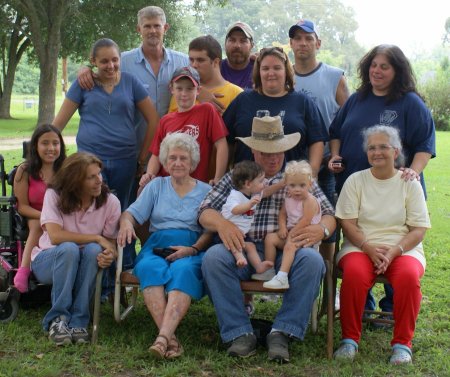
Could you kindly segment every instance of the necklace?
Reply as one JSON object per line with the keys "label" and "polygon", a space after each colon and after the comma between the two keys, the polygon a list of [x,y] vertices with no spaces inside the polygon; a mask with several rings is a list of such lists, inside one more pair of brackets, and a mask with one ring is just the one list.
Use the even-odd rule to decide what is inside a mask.
{"label": "necklace", "polygon": [[[104,88],[105,92],[109,94],[110,95],[113,91],[115,86],[118,84],[119,80],[119,76],[117,72],[116,71],[115,79],[111,82],[107,82],[105,83],[101,81],[98,77],[95,81],[96,85],[100,87]],[[106,111],[107,109],[109,116],[111,113],[112,103],[111,98],[112,97],[108,96],[108,98],[106,106]]]}
{"label": "necklace", "polygon": [[95,81],[98,86],[105,88],[111,88],[116,86],[118,82],[118,76],[119,78],[117,71],[113,80],[109,82],[105,82],[101,81],[98,77]]}

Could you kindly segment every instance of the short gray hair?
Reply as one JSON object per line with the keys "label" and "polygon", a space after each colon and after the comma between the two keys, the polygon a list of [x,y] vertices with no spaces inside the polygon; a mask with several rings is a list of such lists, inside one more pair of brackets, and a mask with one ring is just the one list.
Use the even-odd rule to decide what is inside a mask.
{"label": "short gray hair", "polygon": [[199,145],[195,138],[190,135],[185,133],[178,132],[176,133],[168,134],[161,143],[160,148],[159,159],[164,168],[167,164],[168,154],[171,149],[178,148],[189,153],[191,160],[191,172],[196,169],[200,161],[200,150]]}
{"label": "short gray hair", "polygon": [[383,125],[380,124],[369,127],[362,131],[363,141],[363,148],[365,152],[367,152],[368,146],[368,138],[376,134],[382,134],[386,135],[389,139],[389,144],[393,147],[398,150],[399,154],[395,162],[395,167],[400,167],[404,165],[404,158],[402,144],[400,136],[398,129],[391,126]]}
{"label": "short gray hair", "polygon": [[157,6],[148,6],[139,10],[137,15],[138,19],[138,24],[140,24],[142,19],[145,18],[160,18],[163,24],[166,24],[166,17],[165,13],[163,9]]}

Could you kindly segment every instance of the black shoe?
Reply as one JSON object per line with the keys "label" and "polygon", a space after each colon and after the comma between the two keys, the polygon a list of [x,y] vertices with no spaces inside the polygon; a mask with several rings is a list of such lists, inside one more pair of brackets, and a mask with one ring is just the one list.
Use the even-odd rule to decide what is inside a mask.
{"label": "black shoe", "polygon": [[75,344],[80,344],[89,343],[90,338],[89,335],[88,331],[84,328],[71,328],[70,330],[72,338],[72,342]]}
{"label": "black shoe", "polygon": [[266,339],[268,351],[268,356],[269,360],[273,360],[280,363],[289,362],[289,354],[288,343],[289,341],[288,336],[281,332],[276,331],[269,334]]}
{"label": "black shoe", "polygon": [[231,345],[227,350],[228,355],[235,357],[240,357],[244,358],[252,356],[256,353],[256,344],[257,340],[255,335],[253,333],[249,334],[246,334],[234,339]]}

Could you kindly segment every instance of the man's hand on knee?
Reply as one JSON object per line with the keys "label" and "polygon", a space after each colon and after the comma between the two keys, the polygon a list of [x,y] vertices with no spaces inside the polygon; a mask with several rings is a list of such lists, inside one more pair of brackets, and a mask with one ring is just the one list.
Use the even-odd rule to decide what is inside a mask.
{"label": "man's hand on knee", "polygon": [[319,242],[323,239],[324,235],[323,228],[319,225],[309,225],[304,228],[300,229],[292,230],[290,234],[291,240],[295,243],[297,247],[301,248],[306,247],[311,247]]}

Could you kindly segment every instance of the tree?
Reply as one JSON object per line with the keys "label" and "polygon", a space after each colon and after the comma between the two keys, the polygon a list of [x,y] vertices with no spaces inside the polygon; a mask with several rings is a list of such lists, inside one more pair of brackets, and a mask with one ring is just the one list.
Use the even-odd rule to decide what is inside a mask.
{"label": "tree", "polygon": [[[129,0],[125,2],[120,0],[12,0],[5,3],[26,19],[29,30],[27,37],[31,40],[40,70],[39,89],[39,101],[38,124],[51,122],[54,117],[58,58],[61,52],[63,57],[73,56],[81,60],[87,58],[87,52],[94,41],[105,36],[115,39],[123,47],[128,48],[137,44],[138,40],[135,30],[137,10],[149,4],[147,0]],[[172,30],[167,39],[168,44],[176,38],[181,36],[183,28],[182,18],[184,6],[182,2],[175,0],[154,1],[153,5],[161,6],[165,11],[168,21],[172,23]],[[200,0],[194,0],[192,6],[196,9],[202,9],[210,3],[223,3],[225,0],[217,1],[210,0],[205,3]]]}
{"label": "tree", "polygon": [[439,68],[433,73],[432,77],[428,78],[421,86],[420,90],[425,98],[427,106],[430,108],[435,123],[436,129],[446,131],[450,130],[450,64],[448,55],[441,59]]}
{"label": "tree", "polygon": [[27,23],[22,14],[16,11],[3,1],[0,1],[0,23],[5,26],[0,29],[0,59],[1,63],[0,76],[0,119],[11,119],[10,111],[12,90],[17,66],[23,54],[28,48],[31,42],[27,35]]}
{"label": "tree", "polygon": [[29,36],[33,45],[40,69],[39,92],[38,124],[43,123],[49,123],[54,119],[57,73],[57,66],[61,43],[61,27],[64,17],[70,13],[70,8],[75,5],[76,0],[16,0],[10,2],[12,6],[28,20]]}

